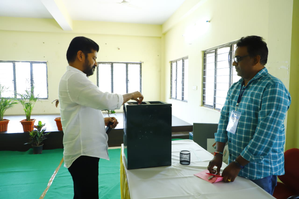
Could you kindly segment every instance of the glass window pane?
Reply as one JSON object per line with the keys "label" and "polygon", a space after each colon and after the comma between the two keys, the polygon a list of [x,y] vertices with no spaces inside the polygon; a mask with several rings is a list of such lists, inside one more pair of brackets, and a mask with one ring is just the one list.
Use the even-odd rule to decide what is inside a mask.
{"label": "glass window pane", "polygon": [[217,109],[221,109],[223,106],[225,102],[226,95],[229,88],[230,72],[230,66],[229,59],[230,47],[222,47],[224,48],[219,48],[217,51],[217,78],[216,87],[215,108]]}
{"label": "glass window pane", "polygon": [[113,66],[113,93],[123,94],[127,93],[126,90],[126,64],[120,63],[114,63]]}
{"label": "glass window pane", "polygon": [[184,100],[187,101],[188,99],[188,70],[189,66],[188,66],[189,64],[188,59],[184,59]]}
{"label": "glass window pane", "polygon": [[207,54],[206,57],[206,69],[212,69],[213,68],[214,70],[215,66],[215,53],[209,53],[211,54]]}
{"label": "glass window pane", "polygon": [[172,71],[171,69],[172,73],[172,93],[171,91],[172,95],[171,98],[174,98],[175,100],[176,96],[176,91],[177,87],[176,82],[177,82],[176,77],[176,62],[172,62]]}
{"label": "glass window pane", "polygon": [[223,109],[222,108],[224,105],[226,98],[227,97],[217,97],[216,100],[216,104],[215,108],[219,109]]}
{"label": "glass window pane", "polygon": [[129,93],[142,90],[140,88],[140,74],[141,64],[128,64],[128,91]]}
{"label": "glass window pane", "polygon": [[227,62],[228,64],[228,59],[229,55],[230,47],[223,47],[225,48],[221,48],[217,50],[217,61],[220,62]]}
{"label": "glass window pane", "polygon": [[[235,44],[229,44],[228,46],[214,49],[213,51],[210,50],[205,52],[205,58],[204,81],[204,88],[203,99],[207,101],[205,103],[216,107],[213,108],[220,109],[223,107],[226,98],[227,92],[230,86],[230,79],[233,82],[237,81],[240,77],[237,76],[234,68],[232,65],[233,61],[229,58],[234,56],[234,52],[230,52],[235,50],[236,46]],[[215,62],[215,51],[217,54]],[[214,69],[216,65],[217,69]]]}
{"label": "glass window pane", "polygon": [[182,100],[182,82],[183,84],[182,79],[182,60],[178,60],[180,61],[177,61],[177,99]]}
{"label": "glass window pane", "polygon": [[229,82],[228,81],[225,83],[217,83],[217,90],[228,90],[229,88]]}
{"label": "glass window pane", "polygon": [[231,83],[234,83],[240,80],[241,77],[236,75],[236,77],[234,74],[233,78],[233,82]]}
{"label": "glass window pane", "polygon": [[9,98],[13,98],[14,97],[14,93],[13,70],[13,63],[9,63],[1,62],[0,65],[0,86],[4,87],[4,89],[1,94],[1,97]]}
{"label": "glass window pane", "polygon": [[205,73],[205,79],[204,86],[205,84],[204,93],[204,105],[206,105],[213,106],[214,102],[214,98],[215,80],[215,53],[210,53],[206,55],[206,59],[205,68],[206,66]]}
{"label": "glass window pane", "polygon": [[204,104],[207,105],[213,106],[214,96],[215,95],[205,95],[205,99]]}
{"label": "glass window pane", "polygon": [[224,90],[217,89],[216,92],[216,101],[218,97],[222,97],[225,98],[227,94],[228,89]]}
{"label": "glass window pane", "polygon": [[[217,70],[225,69],[229,69],[229,65],[228,61],[222,62],[224,61],[220,62],[217,62]],[[220,72],[219,74],[221,74]]]}
{"label": "glass window pane", "polygon": [[206,54],[205,72],[204,93],[204,105],[206,105],[213,106],[214,102],[214,98],[215,80],[215,54],[213,51],[212,53]]}
{"label": "glass window pane", "polygon": [[16,92],[19,94],[25,94],[25,90],[27,90],[31,91],[30,74],[30,63],[28,62],[17,62],[15,63],[16,71]]}
{"label": "glass window pane", "polygon": [[205,90],[211,91],[212,94],[214,91],[214,83],[212,84],[206,83],[205,86]]}
{"label": "glass window pane", "polygon": [[225,83],[229,84],[229,75],[220,75],[222,76],[217,76],[217,83]]}
{"label": "glass window pane", "polygon": [[38,97],[39,98],[48,98],[47,87],[47,67],[45,63],[40,63],[36,64],[32,64],[33,72],[33,78],[34,92],[34,96]]}
{"label": "glass window pane", "polygon": [[111,81],[111,64],[109,63],[100,63],[98,66],[98,83],[99,89],[103,92],[107,92],[111,93],[112,92]]}
{"label": "glass window pane", "polygon": [[[241,77],[237,75],[237,73],[234,66],[232,66],[232,84],[238,81],[239,81],[239,80]],[[235,55],[235,52],[234,52],[236,49],[237,47],[235,43],[233,46],[232,57],[236,56]],[[233,59],[232,58],[232,62],[231,65],[233,63]]]}
{"label": "glass window pane", "polygon": [[[232,50],[232,57],[236,56],[235,55],[235,51],[237,47],[236,43],[235,45],[234,43]],[[233,62],[233,59],[232,60]]]}
{"label": "glass window pane", "polygon": [[218,54],[225,54],[229,53],[230,49],[230,47],[221,47],[223,48],[219,48],[217,51]]}
{"label": "glass window pane", "polygon": [[237,75],[237,73],[233,68],[233,72],[232,83],[234,83],[240,80],[241,77]]}
{"label": "glass window pane", "polygon": [[217,62],[221,62],[229,64],[228,63],[229,59],[228,58],[229,54],[228,53],[226,54],[222,54],[217,56]]}
{"label": "glass window pane", "polygon": [[206,92],[205,96],[214,96],[214,90],[212,90],[208,89],[210,90],[206,89],[205,92]]}
{"label": "glass window pane", "polygon": [[206,70],[206,72],[205,81],[209,83],[214,83],[215,79],[215,70],[213,69],[211,70]]}

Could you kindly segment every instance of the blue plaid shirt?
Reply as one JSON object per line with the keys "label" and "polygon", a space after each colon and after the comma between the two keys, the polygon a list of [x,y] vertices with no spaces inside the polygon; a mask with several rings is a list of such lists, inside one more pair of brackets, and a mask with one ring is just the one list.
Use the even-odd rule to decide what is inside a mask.
{"label": "blue plaid shirt", "polygon": [[227,126],[230,114],[232,110],[236,110],[236,106],[243,80],[242,78],[237,82],[232,85],[228,92],[225,104],[221,111],[220,119],[217,132],[215,135],[216,142],[228,142],[229,154],[229,162],[233,161],[240,155],[250,162],[239,173],[240,176],[253,180],[260,179],[272,175],[284,175],[284,156],[285,130],[284,121],[291,102],[291,98],[289,93],[282,82],[268,73],[268,69],[264,68],[255,75],[246,86],[240,102],[238,106],[237,111],[241,112],[241,116],[235,134],[230,133],[226,131]]}

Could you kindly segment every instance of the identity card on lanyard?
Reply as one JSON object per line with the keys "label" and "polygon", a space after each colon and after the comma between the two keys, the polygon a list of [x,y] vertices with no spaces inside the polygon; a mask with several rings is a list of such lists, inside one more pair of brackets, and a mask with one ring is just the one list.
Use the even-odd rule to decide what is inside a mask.
{"label": "identity card on lanyard", "polygon": [[229,133],[235,134],[236,132],[236,131],[240,117],[241,117],[241,112],[239,111],[237,111],[238,106],[241,100],[241,99],[246,87],[243,87],[243,83],[241,86],[240,92],[236,106],[236,109],[231,111],[229,119],[229,123],[228,123],[226,131],[231,132]]}

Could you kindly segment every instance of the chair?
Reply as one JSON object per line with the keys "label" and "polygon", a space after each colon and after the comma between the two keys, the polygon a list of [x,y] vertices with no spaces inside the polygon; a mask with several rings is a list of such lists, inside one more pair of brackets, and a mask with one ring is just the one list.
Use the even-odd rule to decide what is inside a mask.
{"label": "chair", "polygon": [[296,198],[297,195],[299,199],[299,149],[297,148],[293,148],[288,150],[284,152],[285,160],[285,174],[281,176],[277,176],[281,182],[278,182],[273,194],[274,197],[278,199]]}

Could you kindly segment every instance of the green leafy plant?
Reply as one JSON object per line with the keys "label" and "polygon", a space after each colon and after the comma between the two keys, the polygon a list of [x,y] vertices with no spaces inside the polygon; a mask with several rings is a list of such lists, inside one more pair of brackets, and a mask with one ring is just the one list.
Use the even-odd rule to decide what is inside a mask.
{"label": "green leafy plant", "polygon": [[3,91],[4,93],[5,87],[0,85],[0,121],[3,121],[3,117],[6,110],[12,107],[13,107],[13,105],[17,104],[17,101],[15,99],[3,98],[2,95]]}
{"label": "green leafy plant", "polygon": [[111,110],[105,109],[102,111],[107,111],[108,116],[110,117],[110,114],[112,114],[116,113],[115,110]]}
{"label": "green leafy plant", "polygon": [[25,112],[27,122],[28,121],[30,121],[31,117],[31,115],[33,108],[35,104],[38,99],[38,98],[34,96],[33,92],[30,91],[33,90],[33,89],[29,90],[25,90],[25,94],[18,94],[20,97],[20,99],[18,99],[21,104],[22,104],[24,112]]}
{"label": "green leafy plant", "polygon": [[43,142],[46,138],[47,135],[51,133],[49,132],[45,132],[46,130],[47,129],[43,127],[46,125],[41,123],[43,122],[39,121],[38,120],[38,125],[36,125],[34,126],[34,130],[30,132],[29,133],[30,137],[29,142],[25,143],[25,145],[30,144],[33,146],[31,147],[36,147],[41,146]]}

